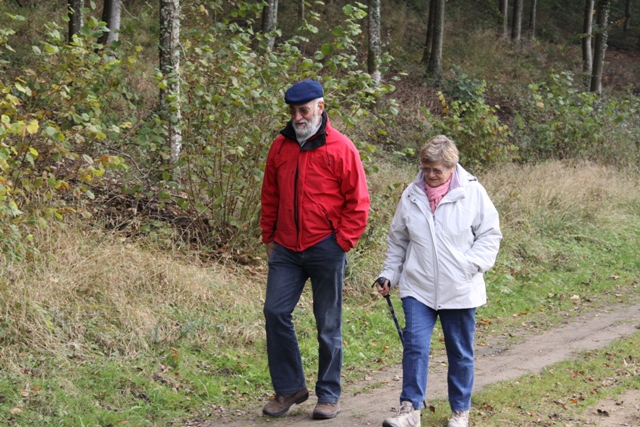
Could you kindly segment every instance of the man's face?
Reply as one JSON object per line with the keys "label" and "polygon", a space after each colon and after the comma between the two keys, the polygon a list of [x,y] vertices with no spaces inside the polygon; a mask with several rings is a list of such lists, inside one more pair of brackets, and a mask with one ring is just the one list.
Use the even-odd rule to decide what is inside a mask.
{"label": "man's face", "polygon": [[305,104],[296,104],[290,106],[290,112],[295,132],[299,139],[304,139],[310,137],[312,132],[316,129],[320,121],[324,106],[323,101],[313,100]]}

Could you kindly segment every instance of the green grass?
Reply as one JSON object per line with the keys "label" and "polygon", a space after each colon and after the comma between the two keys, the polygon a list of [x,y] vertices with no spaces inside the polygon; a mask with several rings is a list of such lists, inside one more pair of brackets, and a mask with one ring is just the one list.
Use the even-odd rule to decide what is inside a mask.
{"label": "green grass", "polygon": [[[261,259],[253,265],[207,264],[180,252],[157,251],[153,245],[76,225],[49,230],[34,236],[39,252],[23,262],[5,265],[0,271],[1,290],[0,309],[0,424],[12,426],[91,426],[123,423],[152,426],[209,415],[222,408],[244,413],[263,404],[272,393],[267,365],[262,312],[266,267]],[[522,168],[506,166],[479,176],[499,208],[505,237],[496,266],[487,275],[489,302],[478,310],[477,343],[483,344],[498,336],[513,341],[523,333],[542,332],[576,315],[622,303],[637,294],[640,266],[640,190],[626,184],[626,173],[608,175],[610,194],[596,191],[602,183],[595,178],[611,171],[589,164],[578,169],[555,163]],[[344,386],[346,393],[377,386],[363,380],[386,365],[398,365],[403,351],[385,301],[370,287],[382,262],[384,246],[379,235],[359,254],[353,252],[344,294]],[[567,377],[566,371],[591,371],[587,363],[600,363],[596,352],[547,373],[507,384],[495,394],[523,395],[522,409],[485,392],[476,397],[474,417],[503,417],[507,424],[525,412],[538,412],[541,400],[528,399],[531,387],[539,389],[545,399],[557,400],[554,381],[578,392],[584,379]],[[313,388],[317,371],[317,348],[310,289],[306,289],[294,314],[307,380]],[[389,180],[387,172],[370,176],[372,189]],[[433,351],[436,356],[444,352],[439,329],[434,334]],[[447,415],[439,405],[429,422],[438,423]],[[404,324],[401,303],[394,292],[392,299],[400,321]],[[543,181],[552,171],[558,171],[553,180],[563,184],[550,187]],[[601,390],[594,398],[620,389],[613,387]],[[576,181],[581,191],[565,186]],[[400,178],[405,172],[398,170],[393,178]],[[507,176],[509,188],[501,185]]]}
{"label": "green grass", "polygon": [[[602,399],[616,397],[628,390],[640,390],[640,361],[637,356],[637,350],[640,345],[640,332],[631,337],[618,341],[601,350],[584,352],[577,359],[554,364],[544,369],[542,373],[522,376],[516,380],[506,381],[489,386],[474,394],[472,403],[471,420],[474,426],[481,427],[508,426],[550,426],[565,427],[584,426],[586,422],[584,416],[585,410]],[[422,425],[426,427],[438,427],[446,425],[446,421],[451,413],[447,401],[430,401],[436,412],[423,412]]]}

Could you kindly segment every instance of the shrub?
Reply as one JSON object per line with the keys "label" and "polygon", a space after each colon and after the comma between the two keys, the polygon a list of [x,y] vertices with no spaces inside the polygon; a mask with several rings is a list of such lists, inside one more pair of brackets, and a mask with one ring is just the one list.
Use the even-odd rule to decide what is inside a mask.
{"label": "shrub", "polygon": [[[91,185],[100,180],[108,168],[124,168],[123,158],[97,149],[97,144],[106,139],[108,134],[116,134],[129,127],[130,123],[111,120],[102,110],[101,97],[107,97],[114,89],[108,76],[118,73],[119,61],[110,61],[95,53],[95,38],[99,23],[93,19],[72,44],[67,44],[58,28],[54,24],[49,28],[47,40],[39,46],[33,46],[34,53],[42,59],[36,70],[28,69],[12,81],[5,78],[0,79],[0,249],[9,258],[21,257],[24,247],[20,244],[20,226],[46,226],[48,221],[60,219],[67,213],[76,211],[69,200],[85,197],[94,198]],[[0,40],[3,48],[10,49],[7,43],[12,30],[3,30]]]}
{"label": "shrub", "polygon": [[[301,35],[282,41],[272,50],[265,50],[264,35],[252,31],[252,15],[258,16],[262,5],[241,3],[234,16],[246,19],[246,25],[225,20],[211,25],[207,21],[209,12],[197,2],[185,11],[192,19],[191,25],[183,30],[186,59],[183,63],[183,154],[177,170],[167,167],[163,174],[166,190],[161,191],[161,198],[170,199],[172,194],[183,194],[176,202],[188,212],[196,212],[195,226],[203,230],[200,234],[206,244],[219,247],[225,246],[232,250],[252,247],[258,235],[260,192],[265,158],[271,143],[288,118],[283,99],[284,90],[296,80],[315,78],[323,82],[329,115],[336,121],[352,127],[357,117],[367,114],[378,98],[393,89],[390,85],[375,86],[369,75],[360,69],[355,40],[361,31],[358,21],[365,15],[361,8],[348,5],[343,8],[346,17],[344,23],[332,30],[333,41],[324,44],[311,56],[305,55],[298,46],[308,40]],[[319,30],[307,22],[299,33],[314,33]],[[361,143],[364,157],[371,148]]]}
{"label": "shrub", "polygon": [[515,135],[524,161],[537,161],[543,159],[559,159],[576,158],[614,162],[624,159],[635,161],[638,155],[638,125],[633,118],[638,109],[639,103],[636,97],[621,101],[611,98],[600,98],[596,93],[582,91],[576,83],[571,72],[553,73],[549,77],[548,81],[529,85],[530,101],[517,113]]}
{"label": "shrub", "polygon": [[486,103],[484,97],[486,86],[486,81],[467,81],[467,77],[463,75],[455,79],[451,92],[459,98],[448,101],[444,93],[437,92],[442,106],[442,117],[433,115],[428,109],[424,109],[425,117],[431,122],[435,133],[445,134],[454,140],[460,152],[460,160],[470,171],[477,171],[494,163],[513,159],[517,150],[509,141],[510,132],[507,125],[501,124],[497,112],[500,107],[496,105],[492,106]]}

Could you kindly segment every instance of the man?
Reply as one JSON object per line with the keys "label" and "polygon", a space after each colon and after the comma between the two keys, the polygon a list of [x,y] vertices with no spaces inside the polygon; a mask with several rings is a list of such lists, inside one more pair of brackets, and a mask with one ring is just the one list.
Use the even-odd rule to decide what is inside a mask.
{"label": "man", "polygon": [[268,362],[276,397],[263,407],[263,413],[270,416],[283,416],[293,404],[305,402],[309,395],[291,315],[309,277],[311,282],[319,348],[319,361],[316,394],[318,401],[313,413],[314,420],[334,418],[340,411],[342,348],[342,290],[347,251],[354,247],[365,229],[370,203],[364,170],[357,150],[352,141],[333,128],[325,111],[322,86],[318,81],[304,80],[293,85],[285,92],[285,101],[289,106],[291,119],[272,144],[267,158],[262,189],[262,213],[261,217],[262,239],[266,246],[269,268],[264,312],[266,323]]}

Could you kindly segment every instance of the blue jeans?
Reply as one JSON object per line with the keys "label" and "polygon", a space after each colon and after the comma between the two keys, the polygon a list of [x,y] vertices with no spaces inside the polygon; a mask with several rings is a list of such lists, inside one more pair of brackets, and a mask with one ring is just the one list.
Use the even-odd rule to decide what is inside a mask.
{"label": "blue jeans", "polygon": [[318,379],[316,385],[316,393],[319,403],[337,403],[341,394],[341,370],[343,358],[342,337],[342,293],[346,258],[346,254],[336,242],[335,237],[332,236],[301,252],[292,251],[277,244],[268,262],[269,268],[264,312],[266,324],[268,362],[273,386],[277,395],[284,395],[299,391],[306,386],[301,357],[292,319],[292,313],[298,302],[307,279],[311,279],[313,298],[313,310],[316,322],[319,351]]}
{"label": "blue jeans", "polygon": [[431,337],[437,319],[439,316],[444,335],[446,351],[448,360],[448,394],[450,406],[453,411],[469,410],[471,405],[471,397],[474,378],[474,356],[475,308],[466,309],[434,310],[413,298],[407,297],[402,300],[406,323],[404,332],[403,371],[403,385],[400,401],[411,401],[415,409],[421,408],[426,394]]}

